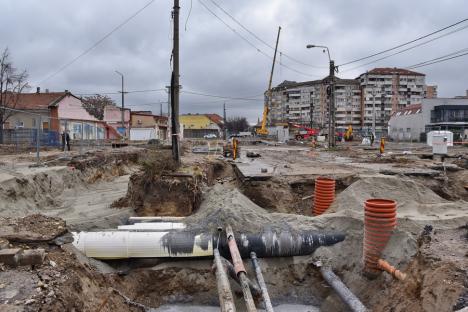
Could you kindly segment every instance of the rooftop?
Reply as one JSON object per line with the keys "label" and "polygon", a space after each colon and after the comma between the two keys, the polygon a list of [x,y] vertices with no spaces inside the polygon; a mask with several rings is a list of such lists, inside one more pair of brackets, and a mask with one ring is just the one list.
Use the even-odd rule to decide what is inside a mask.
{"label": "rooftop", "polygon": [[72,93],[62,92],[51,92],[47,93],[24,93],[13,95],[8,96],[9,99],[6,106],[22,110],[47,110],[51,106],[55,104],[65,97],[67,95]]}
{"label": "rooftop", "polygon": [[[367,72],[368,75],[369,74],[388,75],[398,74],[400,75],[415,76],[424,76],[426,75],[418,72],[412,71],[405,69],[393,67],[394,68],[388,67],[384,67],[386,68],[375,68]],[[365,73],[361,75],[361,76],[365,74]]]}

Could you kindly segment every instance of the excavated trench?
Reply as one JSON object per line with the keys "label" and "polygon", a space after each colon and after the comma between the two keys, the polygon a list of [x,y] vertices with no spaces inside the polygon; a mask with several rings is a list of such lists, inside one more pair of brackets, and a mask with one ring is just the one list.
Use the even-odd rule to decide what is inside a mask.
{"label": "excavated trench", "polygon": [[[254,231],[262,228],[293,228],[299,230],[311,229],[326,231],[343,231],[347,236],[345,241],[331,247],[321,247],[313,255],[297,257],[261,259],[262,269],[276,311],[347,311],[346,307],[341,300],[326,283],[313,263],[319,260],[332,267],[335,272],[371,311],[407,311],[441,311],[464,305],[463,301],[467,290],[466,255],[446,259],[442,250],[454,244],[459,244],[461,249],[466,244],[465,231],[461,226],[468,221],[467,215],[458,211],[466,203],[458,201],[449,201],[440,197],[415,179],[405,179],[397,177],[381,177],[364,181],[354,176],[337,179],[337,202],[329,209],[333,213],[314,218],[309,217],[311,213],[312,199],[306,197],[312,193],[314,180],[309,178],[275,179],[264,181],[242,181],[237,178],[230,166],[220,161],[214,161],[203,167],[187,169],[187,175],[159,174],[152,183],[142,184],[138,178],[132,177],[127,198],[141,198],[135,207],[137,215],[169,215],[186,216],[189,228],[198,230],[205,229],[214,233],[217,227],[230,222],[237,232]],[[194,259],[161,260],[152,261],[120,261],[110,263],[120,274],[109,274],[111,284],[131,300],[160,311],[203,311],[218,310],[219,302],[211,259],[202,260]],[[410,275],[409,282],[398,282],[383,272],[377,279],[369,280],[362,275],[362,244],[363,226],[362,215],[358,210],[362,209],[363,198],[386,195],[399,198],[403,205],[403,216],[384,253],[384,258]],[[411,209],[416,203],[424,203],[424,209],[448,209],[447,217],[441,221],[430,217],[431,213],[418,210],[421,215],[414,215]],[[231,280],[235,301],[241,312],[245,308],[240,287]],[[244,259],[249,276],[254,279],[254,274],[249,261]],[[435,230],[428,234],[422,234],[425,225],[431,225]],[[451,280],[450,284],[440,288],[437,283],[441,280]],[[256,298],[257,306],[262,307],[261,298]],[[169,211],[163,202],[171,202]],[[434,240],[443,246],[434,248]]]}
{"label": "excavated trench", "polygon": [[[216,233],[218,227],[230,224],[236,233],[254,233],[262,229],[298,231],[311,230],[327,232],[338,231],[346,234],[346,240],[330,247],[319,247],[313,255],[260,259],[263,273],[275,311],[347,311],[346,306],[324,280],[313,263],[319,260],[330,267],[371,311],[446,311],[466,307],[468,288],[466,245],[468,241],[466,204],[461,196],[448,199],[433,192],[422,180],[393,176],[366,177],[348,176],[337,180],[337,198],[329,213],[316,217],[311,217],[312,198],[305,198],[313,193],[314,179],[303,177],[262,181],[242,181],[235,176],[230,164],[217,160],[192,164],[175,172],[169,161],[160,161],[164,166],[156,165],[139,154],[138,159],[103,161],[97,157],[93,167],[87,161],[77,162],[72,170],[56,173],[66,177],[67,183],[58,183],[53,175],[37,175],[36,182],[13,181],[17,184],[40,185],[45,191],[56,190],[58,195],[50,197],[58,202],[66,192],[88,192],[104,181],[115,182],[115,176],[125,176],[130,173],[128,188],[114,204],[116,208],[106,207],[105,212],[116,213],[130,205],[133,214],[141,216],[184,216],[189,229]],[[52,311],[74,310],[79,311],[99,310],[116,312],[125,311],[202,311],[220,310],[212,259],[174,259],[101,261],[87,258],[72,250],[44,245],[48,250],[48,261],[53,261],[56,268],[49,265],[39,271],[38,276],[28,277],[28,270],[15,272],[26,279],[46,281],[52,276],[58,276],[54,297],[30,305]],[[372,281],[362,275],[363,216],[362,205],[365,199],[372,197],[390,197],[399,201],[399,223],[382,257],[409,275],[407,282],[395,281],[385,272]],[[245,311],[241,288],[230,279],[238,311]],[[243,259],[249,276],[254,281],[255,277],[249,260]],[[144,169],[137,172],[129,170],[138,160]],[[42,212],[42,197],[36,197],[36,210]],[[15,187],[16,197],[23,198],[19,188]],[[90,228],[82,223],[76,226],[81,230]],[[261,299],[256,297],[256,306],[262,307]],[[462,179],[462,173],[457,173],[457,178]]]}

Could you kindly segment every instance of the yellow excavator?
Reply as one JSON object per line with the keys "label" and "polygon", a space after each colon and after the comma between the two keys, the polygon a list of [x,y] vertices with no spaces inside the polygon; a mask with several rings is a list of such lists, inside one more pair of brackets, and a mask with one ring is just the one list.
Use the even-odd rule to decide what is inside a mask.
{"label": "yellow excavator", "polygon": [[261,128],[257,128],[256,132],[258,135],[262,135],[264,136],[268,135],[268,130],[266,127],[268,114],[269,112],[269,105],[271,105],[271,98],[272,96],[271,91],[272,79],[274,71],[274,66],[275,66],[277,50],[279,39],[281,28],[282,27],[279,27],[277,37],[272,67],[270,75],[268,88],[267,93],[267,98],[264,107],[262,119]]}

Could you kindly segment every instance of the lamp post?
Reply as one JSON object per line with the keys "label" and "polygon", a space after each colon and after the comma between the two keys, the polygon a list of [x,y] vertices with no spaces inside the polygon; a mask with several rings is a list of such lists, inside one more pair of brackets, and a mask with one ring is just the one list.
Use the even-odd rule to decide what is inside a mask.
{"label": "lamp post", "polygon": [[125,138],[126,134],[125,124],[124,111],[124,93],[125,95],[124,88],[124,75],[120,72],[116,70],[115,72],[119,75],[121,76],[121,92],[120,90],[121,96],[121,120],[123,131],[123,138]]}
{"label": "lamp post", "polygon": [[335,147],[335,89],[335,72],[337,69],[334,64],[334,61],[331,59],[329,49],[327,46],[309,44],[305,47],[309,49],[312,48],[321,48],[327,51],[328,56],[329,60],[329,66],[330,88],[330,99],[328,107],[329,114],[328,133],[328,144],[329,148]]}

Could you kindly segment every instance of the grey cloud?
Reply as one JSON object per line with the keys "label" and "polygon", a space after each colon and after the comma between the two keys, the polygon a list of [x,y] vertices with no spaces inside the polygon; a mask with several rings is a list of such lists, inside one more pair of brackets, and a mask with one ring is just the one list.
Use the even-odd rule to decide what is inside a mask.
{"label": "grey cloud", "polygon": [[[465,5],[463,0],[441,1],[377,1],[343,0],[339,1],[277,0],[240,1],[215,0],[236,18],[273,46],[278,24],[283,27],[280,42],[280,50],[304,62],[316,65],[327,66],[327,57],[319,50],[306,50],[305,45],[309,43],[323,44],[330,47],[333,59],[339,64],[395,45],[462,19]],[[82,1],[77,2],[56,0],[3,0],[2,5],[2,18],[0,22],[0,48],[9,47],[17,68],[28,68],[32,84],[43,79],[79,54],[147,2],[147,0],[129,1],[120,0]],[[42,89],[59,90],[69,89],[73,92],[114,92],[120,89],[120,81],[114,70],[125,73],[127,90],[155,89],[166,86],[170,78],[171,31],[170,26],[171,1],[155,1],[151,6],[67,69],[41,85]],[[259,95],[266,89],[271,61],[239,38],[194,0],[186,32],[184,26],[190,6],[190,0],[181,0],[181,83],[184,89],[222,95],[240,97]],[[422,47],[371,65],[345,72],[357,64],[341,68],[340,78],[354,78],[366,70],[379,66],[406,66],[466,47],[468,29]],[[443,96],[461,95],[467,87],[468,57],[417,69],[427,75],[427,82],[439,84],[439,94]],[[285,79],[298,81],[316,79],[327,74],[327,69],[310,68],[296,63],[283,56],[281,60],[284,64],[315,76],[305,76],[284,68],[275,69],[274,85]],[[181,112],[222,112],[223,100],[181,94]],[[167,100],[167,93],[163,92],[127,94],[126,103],[131,107],[159,112],[159,104],[146,104]],[[263,102],[227,101],[229,115],[247,115],[250,122],[255,122],[262,111]],[[209,0],[202,0],[221,17],[266,53],[272,55],[273,51],[244,32],[224,14],[211,5]],[[114,99],[120,104],[120,95],[113,95]]]}

